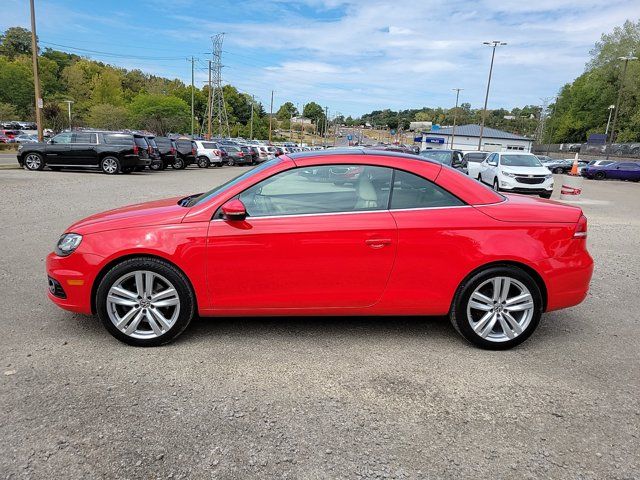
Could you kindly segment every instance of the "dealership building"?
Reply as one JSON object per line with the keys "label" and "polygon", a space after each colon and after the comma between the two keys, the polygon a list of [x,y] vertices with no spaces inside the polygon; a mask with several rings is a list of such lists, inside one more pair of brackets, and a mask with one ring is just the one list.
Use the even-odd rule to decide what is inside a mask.
{"label": "dealership building", "polygon": [[[426,145],[426,148],[441,149],[445,149],[450,148],[462,150],[477,150],[480,136],[480,125],[469,124],[455,127],[455,136],[452,127],[443,128],[423,133]],[[530,152],[532,147],[533,140],[532,139],[496,129],[485,127],[483,131],[481,150],[486,151],[519,151]],[[416,141],[421,141],[420,137],[416,137]]]}

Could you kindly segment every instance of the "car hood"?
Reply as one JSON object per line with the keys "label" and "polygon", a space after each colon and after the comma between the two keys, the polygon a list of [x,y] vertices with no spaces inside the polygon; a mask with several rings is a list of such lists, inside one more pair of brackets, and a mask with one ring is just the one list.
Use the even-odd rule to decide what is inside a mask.
{"label": "car hood", "polygon": [[174,223],[180,223],[189,209],[178,205],[178,201],[184,197],[176,197],[127,206],[89,216],[77,222],[68,228],[66,232],[72,232],[82,234],[96,233],[102,231],[151,225],[164,225]]}
{"label": "car hood", "polygon": [[551,173],[549,169],[543,166],[539,167],[521,167],[501,166],[500,169],[501,171],[521,175],[545,175]]}
{"label": "car hood", "polygon": [[547,223],[573,223],[577,222],[582,214],[581,208],[546,199],[535,197],[513,194],[507,194],[504,202],[496,204],[477,206],[475,208],[496,220],[508,222]]}

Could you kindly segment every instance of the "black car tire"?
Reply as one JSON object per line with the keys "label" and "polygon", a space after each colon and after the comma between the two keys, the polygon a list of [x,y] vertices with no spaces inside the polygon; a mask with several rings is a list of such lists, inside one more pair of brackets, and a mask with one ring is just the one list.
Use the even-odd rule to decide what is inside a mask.
{"label": "black car tire", "polygon": [[199,156],[198,159],[197,164],[199,168],[208,168],[210,163],[208,158],[205,156]]}
{"label": "black car tire", "polygon": [[230,166],[235,166],[236,164],[233,158],[229,158],[227,161],[227,165]]}
{"label": "black car tire", "polygon": [[185,163],[183,159],[181,158],[176,158],[173,163],[172,166],[174,169],[182,169],[185,167]]}
{"label": "black car tire", "polygon": [[550,199],[552,195],[551,193],[542,193],[538,195],[542,198],[549,199]]}
{"label": "black car tire", "polygon": [[162,170],[162,162],[160,161],[153,161],[149,166],[150,169],[154,171],[157,171]]}
{"label": "black car tire", "polygon": [[[465,279],[459,286],[453,300],[449,315],[450,320],[455,329],[469,342],[483,349],[498,350],[503,350],[511,348],[525,341],[535,330],[539,324],[543,308],[543,298],[539,287],[535,280],[525,271],[515,266],[507,265],[497,265],[482,270]],[[533,301],[533,311],[528,324],[520,334],[510,340],[497,342],[485,339],[474,331],[469,320],[467,309],[471,295],[483,283],[495,277],[506,277],[516,280],[521,283],[528,289]]]}
{"label": "black car tire", "polygon": [[[111,268],[101,280],[96,292],[96,310],[98,316],[109,333],[119,340],[127,344],[135,346],[148,347],[158,346],[170,342],[182,333],[188,326],[195,316],[195,296],[187,278],[181,271],[171,264],[161,259],[153,258],[136,257],[125,260]],[[180,303],[180,311],[175,322],[167,332],[154,338],[144,339],[131,337],[118,329],[111,320],[107,308],[107,298],[111,287],[120,277],[135,271],[149,271],[161,275],[172,283],[177,292]]]}
{"label": "black car tire", "polygon": [[495,179],[494,177],[493,188],[493,189],[497,192],[501,191],[500,190],[498,181],[497,176]]}
{"label": "black car tire", "polygon": [[602,180],[606,178],[606,176],[605,172],[599,171],[601,172],[596,172],[593,177],[594,177],[595,180]]}
{"label": "black car tire", "polygon": [[561,167],[557,167],[553,169],[553,173],[557,174],[561,174],[564,173],[564,169]]}
{"label": "black car tire", "polygon": [[32,152],[25,155],[24,160],[24,165],[28,170],[33,171],[40,171],[45,167],[45,162],[42,155],[38,153]]}
{"label": "black car tire", "polygon": [[100,167],[103,173],[111,175],[118,174],[121,170],[120,161],[116,157],[112,156],[106,156],[100,160]]}

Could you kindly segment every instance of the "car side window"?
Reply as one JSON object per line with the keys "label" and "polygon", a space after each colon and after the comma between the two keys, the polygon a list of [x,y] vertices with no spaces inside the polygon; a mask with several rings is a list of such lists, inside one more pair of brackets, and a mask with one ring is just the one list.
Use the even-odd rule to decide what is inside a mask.
{"label": "car side window", "polygon": [[68,132],[67,133],[63,133],[59,134],[52,138],[52,142],[50,143],[61,144],[67,144],[71,143],[72,134]]}
{"label": "car side window", "polygon": [[411,173],[399,170],[395,170],[394,182],[390,206],[391,209],[402,209],[425,208],[460,206],[465,204],[462,201],[447,191],[430,181]]}
{"label": "car side window", "polygon": [[276,216],[383,210],[387,209],[392,175],[392,170],[388,168],[362,165],[323,165],[321,166],[302,167],[282,172],[260,182],[241,193],[238,198],[243,202],[250,217]]}
{"label": "car side window", "polygon": [[74,133],[72,137],[71,143],[78,144],[92,144],[96,143],[96,136],[95,134],[87,133]]}
{"label": "car side window", "polygon": [[640,169],[640,165],[635,163],[621,163],[618,168],[622,170],[635,170]]}
{"label": "car side window", "polygon": [[493,154],[492,154],[488,162],[490,166],[497,166],[499,161],[499,155],[495,153]]}

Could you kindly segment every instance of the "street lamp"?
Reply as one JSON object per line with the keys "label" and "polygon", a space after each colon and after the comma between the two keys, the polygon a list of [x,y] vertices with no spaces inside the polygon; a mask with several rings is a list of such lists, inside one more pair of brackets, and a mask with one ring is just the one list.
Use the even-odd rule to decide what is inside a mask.
{"label": "street lamp", "polygon": [[605,132],[605,136],[608,136],[609,127],[613,110],[615,109],[615,105],[610,105],[608,108],[609,112],[608,119]]}
{"label": "street lamp", "polygon": [[482,114],[482,117],[480,131],[478,147],[478,151],[480,151],[481,147],[485,122],[487,108],[488,98],[489,93],[493,67],[494,61],[495,53],[497,46],[506,46],[507,42],[495,41],[489,42],[483,42],[483,45],[490,46],[492,47],[492,54],[488,79],[485,98],[484,107]]}
{"label": "street lamp", "polygon": [[633,56],[630,51],[629,55],[625,56],[618,57],[618,59],[623,61],[624,65],[620,81],[619,91],[618,94],[615,111],[611,128],[611,133],[609,139],[606,157],[608,160],[615,132],[617,118],[621,103],[621,97],[623,89],[628,63],[630,61],[636,60],[639,58]]}
{"label": "street lamp", "polygon": [[68,111],[69,127],[70,132],[72,129],[72,122],[71,109],[71,105],[75,102],[70,100],[65,100],[64,103],[67,103],[68,107]]}
{"label": "street lamp", "polygon": [[454,147],[454,141],[456,124],[457,116],[457,110],[458,106],[459,94],[462,89],[460,88],[454,88],[453,91],[456,91],[456,100],[454,112],[453,126],[452,130],[451,141],[451,149],[455,148]]}

